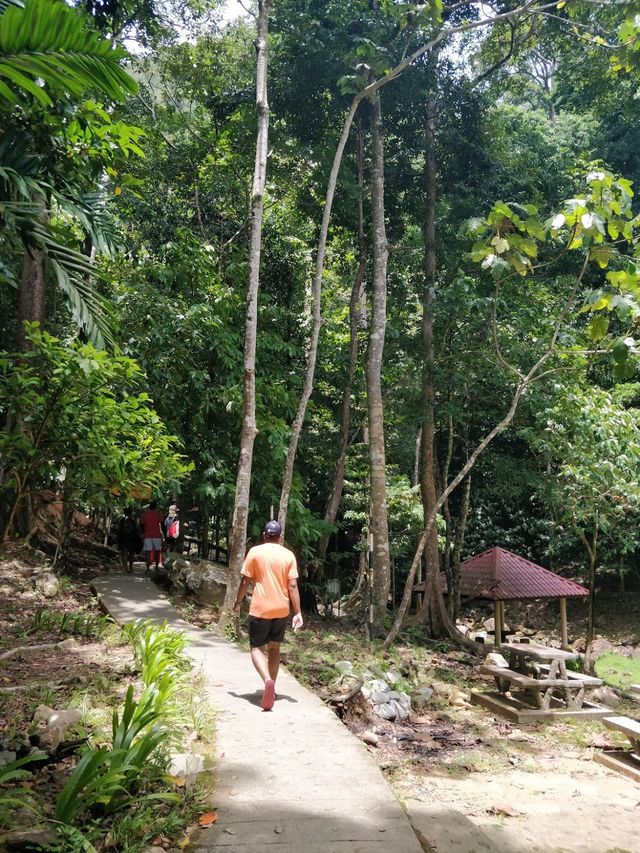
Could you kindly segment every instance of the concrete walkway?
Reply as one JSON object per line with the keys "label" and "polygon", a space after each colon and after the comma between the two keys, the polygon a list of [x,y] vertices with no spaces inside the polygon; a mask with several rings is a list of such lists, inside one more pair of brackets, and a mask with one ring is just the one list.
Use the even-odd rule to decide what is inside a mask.
{"label": "concrete walkway", "polygon": [[[215,826],[202,832],[196,842],[196,851],[227,850],[231,853],[264,853],[265,846],[277,853],[415,853],[433,849],[421,842],[365,745],[355,738],[317,696],[300,685],[286,670],[281,670],[277,684],[278,698],[271,713],[260,709],[261,687],[248,655],[230,643],[181,620],[173,607],[150,580],[139,575],[111,574],[98,577],[93,584],[102,605],[119,624],[143,618],[166,622],[189,636],[189,655],[204,671],[217,712],[215,786],[212,806],[219,816]],[[288,641],[296,643],[292,631]]]}

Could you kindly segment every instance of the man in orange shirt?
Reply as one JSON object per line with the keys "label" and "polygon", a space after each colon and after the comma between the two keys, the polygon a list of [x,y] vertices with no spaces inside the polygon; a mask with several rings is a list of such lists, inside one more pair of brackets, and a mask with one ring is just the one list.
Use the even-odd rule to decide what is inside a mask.
{"label": "man in orange shirt", "polygon": [[[264,526],[264,544],[253,547],[246,556],[242,570],[242,579],[234,606],[234,612],[238,613],[243,599],[250,585],[254,586],[249,614],[249,632],[252,662],[265,684],[261,705],[264,710],[272,710],[275,698],[275,685],[280,663],[280,645],[283,641],[291,603],[294,609],[292,625],[295,632],[303,625],[299,592],[297,584],[298,573],[295,554],[280,544],[281,526],[277,521],[270,521]],[[268,645],[267,655],[261,650]]]}

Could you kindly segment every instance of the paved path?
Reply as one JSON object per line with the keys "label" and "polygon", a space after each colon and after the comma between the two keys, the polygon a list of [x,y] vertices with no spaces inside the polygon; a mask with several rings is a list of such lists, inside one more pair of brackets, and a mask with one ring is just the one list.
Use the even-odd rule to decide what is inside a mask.
{"label": "paved path", "polygon": [[420,841],[366,746],[353,736],[319,698],[300,685],[289,673],[282,669],[277,685],[278,698],[272,712],[261,711],[259,681],[247,654],[230,643],[181,620],[173,607],[149,579],[138,575],[112,574],[98,577],[93,585],[105,609],[120,623],[142,618],[164,621],[185,633],[190,639],[189,655],[202,667],[209,683],[211,697],[219,713],[216,726],[216,781],[213,804],[218,814],[217,825],[202,832],[195,846],[199,853],[216,850],[238,853],[264,853],[266,847],[274,853],[419,853],[432,848]]}

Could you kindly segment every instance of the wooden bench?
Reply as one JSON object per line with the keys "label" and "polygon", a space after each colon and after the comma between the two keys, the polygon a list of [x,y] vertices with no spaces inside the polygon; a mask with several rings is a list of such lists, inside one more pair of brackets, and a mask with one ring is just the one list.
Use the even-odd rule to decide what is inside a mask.
{"label": "wooden bench", "polygon": [[[583,683],[586,688],[593,688],[602,686],[602,680],[596,677],[588,675],[584,673],[567,670],[567,678],[572,681],[579,681]],[[537,666],[540,672],[546,674],[550,671],[550,664],[538,664]]]}
{"label": "wooden bench", "polygon": [[581,707],[584,697],[585,685],[580,679],[548,678],[537,678],[531,675],[526,675],[511,669],[492,665],[481,665],[480,670],[483,674],[492,675],[495,679],[499,692],[506,693],[512,685],[528,694],[532,703],[536,708],[549,710],[554,692],[558,689],[562,691],[568,708]]}
{"label": "wooden bench", "polygon": [[594,753],[594,759],[608,768],[627,776],[640,784],[640,722],[624,716],[602,717],[603,724],[609,729],[624,734],[630,742],[632,749],[611,749],[599,750]]}
{"label": "wooden bench", "polygon": [[625,716],[604,717],[602,722],[608,729],[621,732],[631,741],[632,751],[640,757],[640,722]]}

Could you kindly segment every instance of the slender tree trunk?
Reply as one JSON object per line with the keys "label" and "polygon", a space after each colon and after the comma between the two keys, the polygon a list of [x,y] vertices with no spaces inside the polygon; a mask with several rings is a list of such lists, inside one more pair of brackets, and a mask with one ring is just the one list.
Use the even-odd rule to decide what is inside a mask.
{"label": "slender tree trunk", "polygon": [[586,637],[585,660],[585,671],[592,671],[591,649],[594,636],[595,624],[596,575],[598,535],[598,526],[599,522],[598,515],[596,512],[594,519],[591,541],[590,543],[583,534],[583,541],[587,550],[589,567],[589,607]]}
{"label": "slender tree trunk", "polygon": [[[437,502],[435,449],[435,391],[434,380],[435,358],[433,322],[433,301],[437,267],[435,232],[437,169],[435,149],[436,103],[435,87],[433,84],[427,98],[425,121],[425,184],[426,196],[424,230],[424,284],[422,330],[423,367],[422,374],[422,403],[423,415],[422,430],[421,487],[424,518],[429,518],[433,512]],[[434,524],[429,533],[425,547],[426,567],[425,597],[418,617],[429,621],[435,630],[439,630],[439,619],[435,604],[438,596],[437,587],[439,580],[438,526]],[[434,50],[431,57],[430,67],[435,71],[438,51]]]}
{"label": "slender tree trunk", "polygon": [[454,623],[458,616],[460,609],[460,571],[461,555],[470,503],[471,481],[471,474],[468,474],[463,483],[463,489],[460,509],[453,546],[450,569],[451,573],[452,583],[450,589],[450,609]]}
{"label": "slender tree trunk", "polygon": [[321,320],[320,304],[325,252],[334,195],[343,154],[354,117],[361,102],[376,95],[381,88],[397,78],[408,68],[450,36],[490,25],[497,21],[519,18],[534,0],[529,0],[522,7],[484,19],[441,30],[429,41],[408,55],[382,77],[372,82],[355,95],[344,120],[341,134],[336,150],[328,182],[316,257],[316,269],[313,287],[314,301],[314,320],[308,353],[307,368],[298,412],[294,421],[283,477],[283,482],[278,515],[284,535],[296,454],[308,401],[312,392]]}
{"label": "slender tree trunk", "polygon": [[240,581],[240,574],[245,554],[254,440],[257,433],[255,417],[255,364],[262,223],[267,166],[269,115],[267,91],[267,46],[268,22],[271,0],[259,0],[257,37],[255,43],[257,55],[256,102],[258,125],[253,183],[249,249],[249,275],[245,327],[243,402],[243,415],[230,547],[228,582],[224,605],[217,628],[218,632],[224,632],[236,597]]}
{"label": "slender tree trunk", "polygon": [[[367,255],[364,231],[363,196],[363,157],[362,134],[360,124],[358,130],[358,236],[359,256],[358,269],[351,293],[349,318],[350,334],[347,369],[342,399],[340,428],[338,447],[338,455],[333,485],[325,511],[324,522],[328,525],[333,525],[336,519],[343,491],[349,433],[351,418],[351,392],[357,364],[358,352],[358,331],[360,327],[362,300],[365,288]],[[323,566],[330,537],[328,532],[321,539],[318,547],[316,576],[322,576]]]}
{"label": "slender tree trunk", "polygon": [[386,464],[383,401],[381,378],[386,322],[386,298],[388,249],[384,217],[384,141],[380,98],[377,92],[371,97],[372,113],[372,189],[371,194],[372,222],[372,303],[369,344],[366,371],[368,406],[371,513],[370,528],[373,535],[373,552],[371,556],[371,568],[373,579],[373,629],[375,634],[382,628],[390,590],[390,561],[386,481]]}

